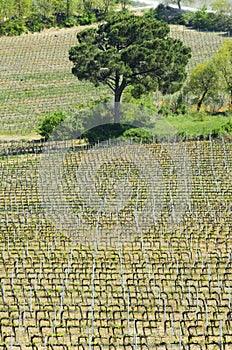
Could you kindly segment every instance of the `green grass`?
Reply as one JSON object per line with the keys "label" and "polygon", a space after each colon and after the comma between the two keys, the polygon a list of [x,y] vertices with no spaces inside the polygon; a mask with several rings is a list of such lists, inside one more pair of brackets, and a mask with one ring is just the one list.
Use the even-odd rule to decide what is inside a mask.
{"label": "green grass", "polygon": [[176,130],[180,133],[184,132],[191,138],[195,138],[201,135],[205,137],[214,132],[214,131],[218,131],[223,130],[223,127],[230,122],[232,123],[232,116],[228,117],[222,116],[216,116],[204,114],[183,115],[172,117],[167,117],[166,119],[169,124]]}

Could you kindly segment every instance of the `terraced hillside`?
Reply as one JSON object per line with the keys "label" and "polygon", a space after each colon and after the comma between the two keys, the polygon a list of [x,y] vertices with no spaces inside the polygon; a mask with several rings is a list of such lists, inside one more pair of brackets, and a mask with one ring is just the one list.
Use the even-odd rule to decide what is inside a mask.
{"label": "terraced hillside", "polygon": [[[64,216],[66,230],[60,230],[55,220],[47,219],[47,209],[52,202],[45,203],[41,183],[41,162],[47,155],[29,153],[40,149],[37,145],[26,154],[18,154],[15,145],[2,144],[0,170],[0,292],[0,349],[150,349],[229,350],[232,346],[232,303],[231,296],[232,284],[231,271],[232,223],[231,208],[232,190],[231,186],[232,144],[223,139],[219,141],[192,142],[180,144],[158,144],[145,146],[150,158],[145,159],[143,151],[135,166],[128,160],[122,163],[112,156],[108,173],[103,165],[94,172],[98,190],[103,192],[117,166],[127,175],[133,192],[133,183],[141,190],[128,198],[130,203],[120,210],[117,217],[99,216],[98,201],[85,204],[87,199],[74,191],[77,169],[88,153],[93,157],[98,154],[98,149],[76,151],[72,146],[63,159],[62,178],[50,177],[60,185],[63,179],[63,193],[53,182],[54,190],[49,192],[66,213],[71,211],[77,217],[83,208],[86,215],[84,229],[69,227],[69,216]],[[147,214],[146,200],[152,185],[148,174],[138,183],[142,164],[152,171],[159,169],[163,179],[158,188],[163,200],[156,197],[156,203],[161,203],[160,208],[154,207],[152,220],[144,231],[138,222],[129,234],[121,229],[127,220],[136,219],[135,208],[140,208]],[[119,220],[122,224],[118,241],[111,241],[111,234],[116,232]],[[101,244],[97,245],[90,240],[100,232],[104,233]],[[96,232],[93,236],[89,236],[90,231]],[[175,220],[179,210],[182,214]],[[150,163],[153,155],[154,167]],[[115,191],[110,187],[113,196]],[[176,214],[173,218],[173,207]],[[183,201],[186,205],[181,207]]]}

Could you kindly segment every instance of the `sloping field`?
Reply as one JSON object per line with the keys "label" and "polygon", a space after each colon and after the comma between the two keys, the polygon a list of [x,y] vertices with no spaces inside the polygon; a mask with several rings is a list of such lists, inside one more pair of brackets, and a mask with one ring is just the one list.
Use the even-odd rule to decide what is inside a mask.
{"label": "sloping field", "polygon": [[[85,208],[85,225],[84,230],[77,226],[68,230],[69,216],[64,216],[66,230],[61,230],[45,214],[44,194],[41,190],[41,161],[45,155],[30,154],[24,155],[9,155],[9,144],[1,148],[0,179],[0,337],[0,349],[141,349],[158,350],[189,349],[228,350],[232,348],[232,302],[231,298],[232,282],[231,264],[232,230],[231,202],[232,196],[231,179],[232,159],[232,145],[223,139],[219,141],[197,142],[178,144],[159,144],[146,147],[154,159],[154,166],[147,164],[143,152],[135,165],[128,167],[129,161],[119,163],[121,172],[125,173],[133,186],[141,173],[138,164],[143,165],[151,171],[159,169],[164,182],[158,186],[162,201],[157,196],[155,202],[162,205],[153,207],[152,220],[145,231],[138,225],[129,235],[123,229],[116,244],[110,238],[118,228],[116,217],[99,216],[98,208],[101,199],[86,204],[86,197],[75,197],[76,170],[83,158],[88,155],[88,150],[74,151],[70,148],[63,164],[62,176],[52,177],[53,189],[49,194],[55,198],[57,206],[53,208],[59,212],[60,208],[67,214],[71,209],[78,217],[81,208]],[[131,228],[135,209],[135,201],[147,214],[145,202],[152,186],[148,174],[140,185],[140,190],[121,211],[117,218],[129,218]],[[103,166],[98,169],[96,178],[91,179],[97,183],[98,191],[103,191],[117,164],[117,159],[110,158],[107,169]],[[102,243],[98,247],[92,243],[89,234],[91,230],[97,233],[104,232]],[[63,180],[63,199],[57,190]],[[97,154],[97,149],[89,151],[93,159]],[[94,172],[93,163],[89,163],[90,171]],[[180,210],[182,214],[175,220]]]}
{"label": "sloping field", "polygon": [[170,32],[172,37],[179,39],[192,49],[192,57],[188,65],[188,69],[191,70],[197,64],[204,61],[204,60],[209,59],[214,55],[222,44],[224,40],[228,38],[225,33],[218,33],[206,32],[189,29],[183,26],[171,25],[170,28]]}
{"label": "sloping field", "polygon": [[76,45],[76,38],[77,28],[62,30],[49,30],[42,33],[37,33],[25,35],[18,37],[0,37],[0,127],[1,133],[21,133],[22,135],[30,132],[38,123],[39,118],[47,112],[51,110],[74,110],[80,104],[98,99],[105,94],[104,88],[95,89],[88,83],[80,83],[71,73],[71,69],[72,65],[68,58],[68,52],[71,46]]}
{"label": "sloping field", "polygon": [[[31,134],[41,117],[49,110],[75,110],[79,104],[99,99],[110,92],[103,87],[97,89],[88,83],[78,82],[76,78],[71,74],[71,63],[68,58],[68,51],[70,47],[76,44],[76,32],[84,27],[79,29],[75,28],[56,30],[50,30],[40,33],[28,34],[17,37],[0,37],[0,135],[14,134],[18,134],[22,135]],[[190,69],[197,63],[209,57],[216,52],[225,38],[220,35],[212,33],[203,33],[185,29],[181,26],[171,26],[171,35],[182,40],[193,49],[193,56],[188,68]]]}

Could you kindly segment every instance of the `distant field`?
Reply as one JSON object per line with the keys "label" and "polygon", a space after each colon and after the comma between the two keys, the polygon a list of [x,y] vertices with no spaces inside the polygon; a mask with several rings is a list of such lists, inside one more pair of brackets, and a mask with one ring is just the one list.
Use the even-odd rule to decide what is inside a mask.
{"label": "distant field", "polygon": [[[49,110],[74,110],[78,104],[97,99],[109,93],[104,87],[94,88],[91,84],[80,82],[71,74],[71,69],[72,65],[68,58],[68,52],[71,46],[76,44],[76,32],[84,27],[79,28],[75,28],[56,30],[49,30],[41,33],[27,34],[20,37],[0,37],[0,138],[12,136],[17,134],[23,137],[34,134],[34,131],[39,119]],[[189,70],[193,68],[195,64],[205,59],[215,53],[225,39],[223,35],[212,33],[204,33],[186,29],[182,26],[171,26],[171,35],[182,40],[192,48],[192,58],[188,66]]]}

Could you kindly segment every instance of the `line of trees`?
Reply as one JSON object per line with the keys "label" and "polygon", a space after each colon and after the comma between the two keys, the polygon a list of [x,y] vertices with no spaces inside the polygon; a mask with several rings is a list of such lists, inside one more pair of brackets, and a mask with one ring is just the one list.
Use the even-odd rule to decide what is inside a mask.
{"label": "line of trees", "polygon": [[0,21],[3,21],[13,17],[26,17],[34,13],[38,13],[45,16],[49,16],[55,13],[63,12],[67,17],[84,11],[88,12],[95,8],[104,11],[108,11],[112,1],[108,0],[1,0],[0,13]]}
{"label": "line of trees", "polygon": [[19,35],[25,32],[35,32],[40,31],[46,28],[57,27],[71,27],[75,25],[86,25],[104,19],[110,10],[116,5],[117,1],[120,1],[122,8],[125,4],[125,0],[48,0],[0,0],[0,35],[6,35],[10,36]]}
{"label": "line of trees", "polygon": [[67,11],[67,8],[71,8],[71,5],[73,5],[75,0],[65,0],[67,1],[55,0],[46,1],[44,0],[2,0],[0,10],[0,21],[6,20],[13,17],[21,17],[28,16],[34,12],[40,13],[47,16],[51,15],[53,13],[61,11]]}

